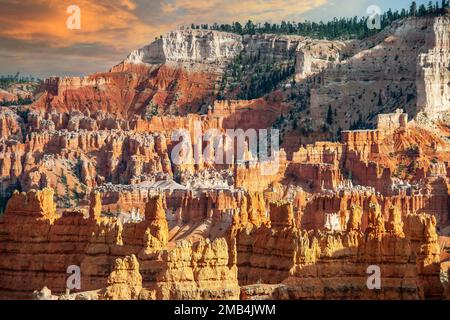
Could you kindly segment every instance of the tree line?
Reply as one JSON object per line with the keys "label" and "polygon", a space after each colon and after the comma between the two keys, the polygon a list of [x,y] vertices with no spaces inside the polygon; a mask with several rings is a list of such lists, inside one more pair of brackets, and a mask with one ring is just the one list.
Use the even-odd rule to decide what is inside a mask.
{"label": "tree line", "polygon": [[1,75],[0,78],[0,88],[3,89],[7,89],[10,85],[20,83],[26,83],[39,81],[40,80],[31,76],[24,76],[20,75],[20,72],[15,73],[17,74],[11,75],[13,74],[5,75]]}
{"label": "tree line", "polygon": [[0,106],[8,106],[25,105],[29,105],[34,102],[33,101],[31,98],[26,98],[18,97],[18,100],[10,101],[5,101],[7,100],[0,101]]}
{"label": "tree line", "polygon": [[[194,24],[190,25],[192,29],[208,29],[239,34],[240,35],[250,35],[266,33],[289,35],[296,35],[305,36],[323,39],[361,39],[379,32],[379,30],[367,28],[367,17],[355,17],[351,18],[335,18],[331,21],[325,23],[321,21],[317,22],[306,21],[302,22],[288,21],[282,21],[280,24],[267,22],[255,24],[252,20],[248,20],[244,25],[238,22],[234,22],[231,24],[221,24],[215,23],[211,25],[205,24],[196,25]],[[450,0],[441,0],[442,3],[430,1],[427,6],[423,4],[418,7],[417,2],[413,1],[408,9],[396,10],[389,9],[380,16],[381,28],[383,29],[388,26],[394,21],[405,18],[415,16],[438,15],[446,13],[449,7]]]}

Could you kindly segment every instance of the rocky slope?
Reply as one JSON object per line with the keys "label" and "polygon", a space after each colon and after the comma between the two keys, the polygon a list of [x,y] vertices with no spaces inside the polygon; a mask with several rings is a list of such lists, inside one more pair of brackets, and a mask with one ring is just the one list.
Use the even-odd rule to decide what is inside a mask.
{"label": "rocky slope", "polygon": [[[310,87],[311,93],[309,110],[313,128],[319,128],[325,124],[325,118],[330,107],[333,113],[332,123],[329,123],[331,132],[341,128],[349,128],[352,124],[369,125],[374,123],[377,114],[391,112],[400,106],[412,117],[422,112],[438,116],[438,114],[449,110],[448,99],[449,66],[447,57],[449,52],[448,37],[450,22],[449,17],[431,17],[427,18],[410,18],[393,23],[391,27],[372,37],[357,43],[332,43],[317,53],[318,49],[311,45],[304,49],[300,48],[297,71],[302,79],[305,74],[313,74],[312,79],[313,83]],[[311,70],[316,70],[315,75]],[[322,67],[318,61],[322,61]]]}
{"label": "rocky slope", "polygon": [[[210,30],[176,30],[166,34],[149,45],[133,52],[123,61],[108,72],[96,74],[83,78],[57,78],[48,80],[40,89],[45,93],[36,104],[41,108],[52,108],[63,111],[91,109],[113,112],[129,118],[136,114],[147,115],[158,113],[182,114],[204,110],[216,97],[239,98],[258,98],[278,88],[280,84],[295,78],[297,82],[288,98],[287,104],[293,109],[294,117],[311,118],[313,129],[322,127],[328,108],[332,109],[335,115],[330,130],[335,133],[339,128],[346,129],[357,122],[373,124],[376,114],[390,112],[401,106],[411,117],[421,112],[435,113],[448,110],[449,93],[448,46],[449,18],[445,16],[434,17],[409,18],[398,21],[378,34],[364,40],[340,41],[317,40],[296,36],[264,35],[242,36]],[[310,97],[305,102],[297,97],[309,93]]]}

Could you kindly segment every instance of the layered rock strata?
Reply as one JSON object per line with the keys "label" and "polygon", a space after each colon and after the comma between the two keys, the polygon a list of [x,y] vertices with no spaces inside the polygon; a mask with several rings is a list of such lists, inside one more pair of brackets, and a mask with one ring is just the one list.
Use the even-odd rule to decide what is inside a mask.
{"label": "layered rock strata", "polygon": [[[361,232],[361,208],[354,206],[345,231],[336,233],[308,232],[296,228],[291,219],[289,204],[277,204],[279,208],[275,210],[276,223],[270,228],[266,226],[250,230],[243,229],[237,232],[237,261],[239,281],[242,286],[241,297],[247,299],[409,299],[440,298],[442,294],[442,287],[439,281],[439,259],[436,255],[436,233],[433,227],[435,223],[432,217],[424,215],[408,215],[404,231],[398,211],[392,211],[392,216],[386,224],[378,205],[372,204],[369,214],[369,226],[365,232]],[[380,269],[381,283],[379,289],[368,288],[370,272],[366,272],[374,266]],[[422,235],[415,237],[417,231]]]}

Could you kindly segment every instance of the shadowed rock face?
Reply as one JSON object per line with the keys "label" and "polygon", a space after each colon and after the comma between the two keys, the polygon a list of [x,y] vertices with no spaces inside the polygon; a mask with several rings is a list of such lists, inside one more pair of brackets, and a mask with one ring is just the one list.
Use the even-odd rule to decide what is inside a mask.
{"label": "shadowed rock face", "polygon": [[319,75],[321,79],[321,85],[315,87],[311,99],[311,110],[315,113],[313,117],[320,120],[320,115],[325,116],[330,103],[333,110],[337,109],[338,124],[342,128],[346,127],[345,116],[352,117],[351,121],[357,121],[352,110],[359,110],[363,113],[361,118],[373,121],[373,117],[368,119],[369,114],[374,113],[392,111],[399,105],[403,105],[409,115],[414,116],[420,112],[427,112],[436,113],[448,110],[448,84],[449,73],[447,56],[449,52],[448,35],[450,25],[448,17],[417,19],[413,18],[400,21],[381,33],[373,37],[362,41],[359,46],[346,61],[332,68],[326,69]]}

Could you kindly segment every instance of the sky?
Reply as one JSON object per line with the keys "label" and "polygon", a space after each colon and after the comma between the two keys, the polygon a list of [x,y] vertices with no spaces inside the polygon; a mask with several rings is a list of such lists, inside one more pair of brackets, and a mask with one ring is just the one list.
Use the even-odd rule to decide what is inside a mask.
{"label": "sky", "polygon": [[[250,19],[255,22],[305,21],[327,21],[335,17],[365,16],[367,8],[371,5],[378,5],[382,10],[408,8],[412,0],[252,0],[89,0],[0,0],[0,74],[14,74],[18,72],[43,78],[54,75],[67,76],[85,75],[106,71],[124,59],[132,51],[150,43],[157,36],[183,25],[207,23],[230,23],[237,21],[244,23]],[[80,7],[80,30],[67,28],[67,20],[71,14],[66,11],[71,4]],[[429,1],[418,0],[419,5]]]}

